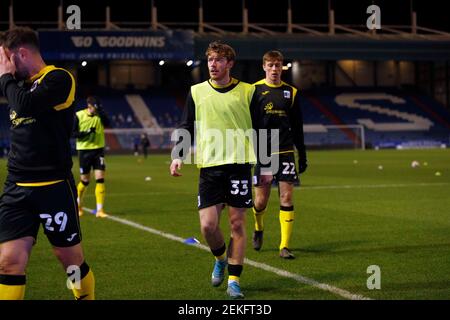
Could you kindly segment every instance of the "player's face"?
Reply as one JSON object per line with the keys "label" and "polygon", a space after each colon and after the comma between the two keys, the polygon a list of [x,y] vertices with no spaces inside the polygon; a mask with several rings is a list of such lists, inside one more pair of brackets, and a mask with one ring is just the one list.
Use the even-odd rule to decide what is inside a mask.
{"label": "player's face", "polygon": [[266,60],[264,63],[263,68],[265,72],[266,76],[266,80],[270,82],[270,83],[277,84],[281,83],[282,65],[282,61],[278,60]]}
{"label": "player's face", "polygon": [[96,108],[92,105],[90,104],[89,103],[87,108],[90,115],[91,113],[91,115],[96,113]]}
{"label": "player's face", "polygon": [[213,53],[209,54],[208,57],[208,67],[210,78],[215,81],[220,82],[220,81],[225,79],[225,78],[229,77],[229,72],[233,65],[233,61],[227,61],[229,60],[225,57],[219,55],[219,54],[213,52]]}
{"label": "player's face", "polygon": [[15,75],[14,75],[17,80],[25,80],[29,78],[30,74],[27,67],[27,60],[28,53],[25,48],[20,48],[17,50],[7,50],[7,54],[9,58],[13,52],[14,53],[14,57],[13,57],[16,70]]}

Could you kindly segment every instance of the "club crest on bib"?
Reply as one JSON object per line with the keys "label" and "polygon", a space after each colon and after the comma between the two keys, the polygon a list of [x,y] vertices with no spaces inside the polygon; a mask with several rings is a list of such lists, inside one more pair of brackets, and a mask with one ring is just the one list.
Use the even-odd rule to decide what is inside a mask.
{"label": "club crest on bib", "polygon": [[13,109],[10,113],[10,119],[11,121],[15,119],[17,116],[17,114]]}

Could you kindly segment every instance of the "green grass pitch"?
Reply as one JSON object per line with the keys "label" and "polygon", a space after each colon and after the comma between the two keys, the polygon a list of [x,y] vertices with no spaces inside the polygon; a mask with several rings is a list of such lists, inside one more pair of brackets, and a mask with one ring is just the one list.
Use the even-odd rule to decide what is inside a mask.
{"label": "green grass pitch", "polygon": [[[450,150],[324,151],[309,152],[309,168],[301,178],[303,187],[295,189],[294,198],[296,217],[291,247],[298,259],[287,261],[278,258],[279,231],[277,189],[273,189],[265,221],[265,241],[261,252],[252,250],[250,240],[253,229],[253,218],[249,211],[247,215],[248,246],[247,255],[249,259],[372,299],[450,299]],[[226,299],[225,284],[218,288],[211,287],[210,281],[213,259],[206,251],[128,226],[109,219],[98,219],[88,213],[81,218],[85,255],[96,276],[96,294],[98,299]],[[200,233],[197,209],[197,193],[198,171],[194,165],[184,165],[181,178],[173,178],[168,174],[169,155],[151,155],[147,160],[132,156],[107,156],[106,197],[106,211],[112,215],[183,238],[194,237],[205,243]],[[340,295],[258,268],[246,265],[240,282],[247,299],[345,299]],[[26,299],[74,299],[65,285],[65,274],[53,255],[41,229],[37,244],[33,250],[27,273]],[[367,267],[371,265],[378,265],[381,271],[381,289],[368,290],[367,285]],[[85,207],[95,207],[94,184],[92,180],[85,197]],[[228,235],[227,215],[225,211],[220,224]],[[1,180],[6,177],[6,161],[1,159]],[[74,173],[78,181],[78,162],[75,158]],[[419,161],[420,167],[410,167],[413,160]]]}

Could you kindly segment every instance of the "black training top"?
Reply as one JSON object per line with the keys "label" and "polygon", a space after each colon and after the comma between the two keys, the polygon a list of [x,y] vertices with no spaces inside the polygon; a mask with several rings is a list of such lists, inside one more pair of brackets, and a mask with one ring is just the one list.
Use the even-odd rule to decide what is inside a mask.
{"label": "black training top", "polygon": [[[300,159],[306,162],[306,154],[304,142],[303,123],[303,119],[296,88],[284,82],[277,86],[267,84],[264,79],[255,83],[255,93],[257,106],[253,113],[255,127],[269,129],[279,129],[279,152],[293,151],[294,144],[298,151]],[[267,135],[270,137],[270,130]]]}
{"label": "black training top", "polygon": [[65,179],[71,175],[72,162],[70,140],[74,119],[74,113],[75,81],[72,75],[66,70],[51,66],[47,66],[27,81],[18,81],[10,74],[6,74],[0,77],[0,91],[8,100],[11,125],[11,147],[8,159],[8,180],[15,182],[44,182]]}

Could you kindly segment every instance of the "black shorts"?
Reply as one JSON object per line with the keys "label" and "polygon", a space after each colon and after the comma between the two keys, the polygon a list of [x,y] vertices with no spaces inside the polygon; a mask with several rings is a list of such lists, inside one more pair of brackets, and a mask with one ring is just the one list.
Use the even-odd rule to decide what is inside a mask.
{"label": "black shorts", "polygon": [[51,185],[38,187],[28,187],[18,186],[15,182],[5,181],[4,192],[0,199],[0,243],[28,236],[32,236],[36,240],[40,224],[44,227],[44,232],[52,245],[58,247],[69,247],[80,243],[81,239],[81,235],[76,198],[77,194],[73,178],[71,178]]}
{"label": "black shorts", "polygon": [[[297,174],[295,162],[295,156],[293,152],[283,153],[278,155],[279,157],[278,166],[273,173],[274,181],[279,182],[281,181],[295,184],[299,184],[299,179]],[[254,169],[253,182],[256,187],[260,186],[261,165],[257,164]]]}
{"label": "black shorts", "polygon": [[252,199],[251,168],[251,164],[232,164],[226,165],[204,168],[200,170],[198,202],[198,208],[200,209],[223,203],[236,208],[249,208],[253,206]]}
{"label": "black shorts", "polygon": [[80,174],[90,174],[91,168],[94,170],[100,170],[105,171],[106,165],[105,167],[104,148],[88,150],[79,150],[79,160]]}

